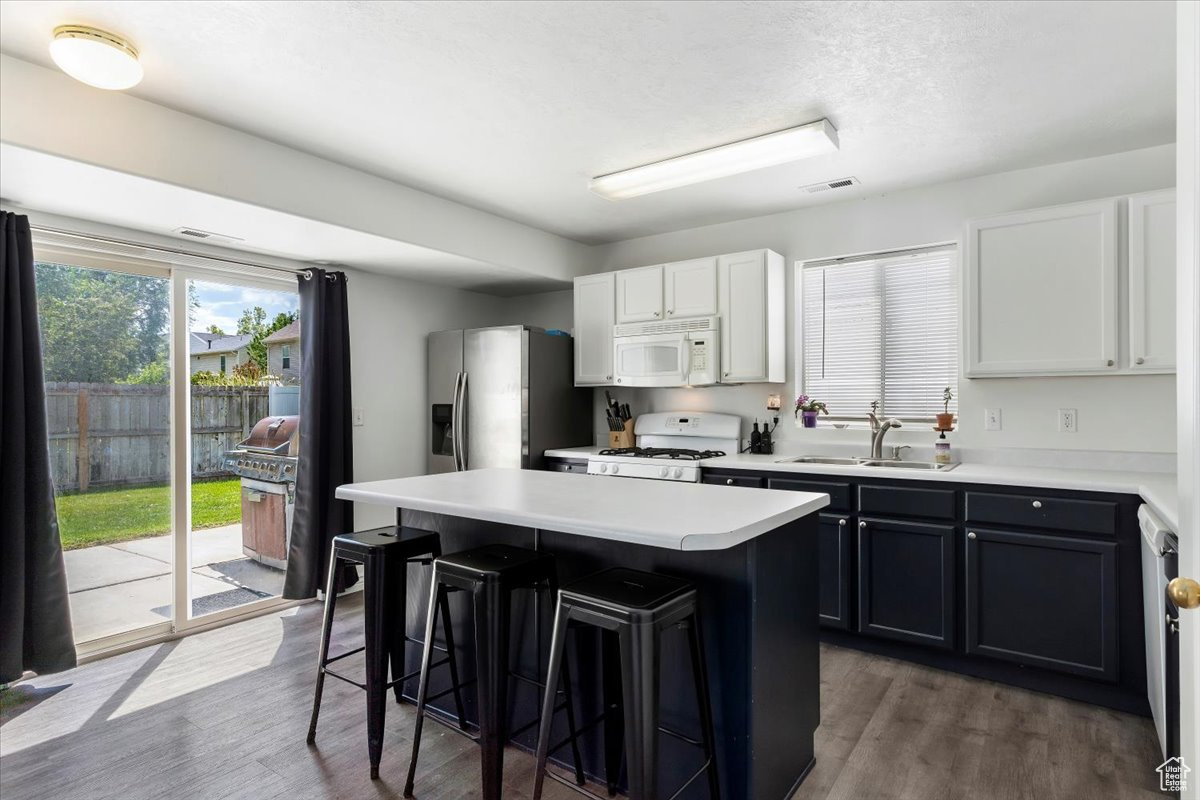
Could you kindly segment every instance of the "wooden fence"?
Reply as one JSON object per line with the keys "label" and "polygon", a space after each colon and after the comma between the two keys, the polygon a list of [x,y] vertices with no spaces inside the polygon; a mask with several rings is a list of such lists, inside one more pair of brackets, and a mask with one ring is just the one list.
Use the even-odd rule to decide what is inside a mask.
{"label": "wooden fence", "polygon": [[[170,418],[170,396],[167,386],[154,386],[60,382],[46,382],[52,478],[58,491],[86,491],[91,487],[163,483],[169,480],[170,466],[169,422]],[[211,387],[191,386],[192,477],[210,477],[224,474],[221,455],[248,435],[253,424],[268,414],[268,389],[264,387]]]}

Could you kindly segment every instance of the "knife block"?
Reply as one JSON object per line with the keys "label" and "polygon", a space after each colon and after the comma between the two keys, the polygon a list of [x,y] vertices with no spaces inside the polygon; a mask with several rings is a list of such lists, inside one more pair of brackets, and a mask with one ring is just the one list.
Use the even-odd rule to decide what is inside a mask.
{"label": "knife block", "polygon": [[630,448],[635,446],[634,430],[634,419],[629,419],[624,421],[624,427],[622,431],[609,431],[609,447],[614,449],[617,448]]}

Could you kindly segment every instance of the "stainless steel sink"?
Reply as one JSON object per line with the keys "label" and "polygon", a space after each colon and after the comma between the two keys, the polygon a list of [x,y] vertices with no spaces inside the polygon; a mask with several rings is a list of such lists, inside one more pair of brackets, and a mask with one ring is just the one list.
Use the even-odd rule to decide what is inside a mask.
{"label": "stainless steel sink", "polygon": [[890,460],[861,460],[857,463],[861,466],[934,471],[946,471],[959,466],[958,462],[946,463]]}
{"label": "stainless steel sink", "polygon": [[837,465],[848,465],[852,466],[861,464],[865,459],[861,458],[827,457],[825,456],[799,456],[779,459],[775,463],[803,463]]}

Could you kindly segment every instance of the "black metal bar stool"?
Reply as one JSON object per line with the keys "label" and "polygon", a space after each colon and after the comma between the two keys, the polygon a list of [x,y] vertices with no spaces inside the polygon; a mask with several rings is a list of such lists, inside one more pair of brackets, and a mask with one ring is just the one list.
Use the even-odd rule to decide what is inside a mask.
{"label": "black metal bar stool", "polygon": [[[496,544],[444,556],[434,559],[426,640],[418,692],[418,705],[411,761],[404,794],[412,797],[423,722],[426,712],[429,671],[432,653],[429,643],[439,614],[448,619],[446,596],[449,591],[462,590],[470,592],[473,598],[479,728],[482,768],[482,797],[486,800],[498,800],[501,796],[504,745],[510,734],[514,736],[538,723],[538,718],[509,732],[506,723],[508,708],[508,678],[512,677],[542,688],[546,682],[519,674],[509,669],[509,647],[511,595],[517,589],[557,589],[556,565],[552,555],[510,545]],[[565,710],[572,743],[576,778],[580,785],[584,780],[570,695],[570,675],[563,671],[564,702],[556,707],[553,695],[544,707],[542,719],[544,725],[557,710]]]}
{"label": "black metal bar stool", "polygon": [[[336,536],[333,541],[325,597],[324,614],[313,708],[307,742],[314,744],[325,676],[331,676],[365,690],[367,695],[368,740],[371,779],[377,779],[382,751],[387,689],[394,688],[397,703],[402,702],[402,683],[417,676],[418,671],[404,675],[404,649],[407,642],[423,643],[405,633],[405,608],[407,569],[409,563],[431,564],[440,553],[440,539],[437,533],[407,527],[388,526],[370,530]],[[336,576],[346,562],[362,564],[364,568],[364,646],[329,658],[329,643],[336,601]],[[435,647],[447,656],[431,666],[448,665],[456,704],[460,725],[466,726],[449,617],[444,614],[445,647],[436,646],[433,640],[433,625],[427,626],[424,644],[427,651]],[[365,683],[360,683],[330,669],[327,665],[365,650]],[[391,661],[392,680],[388,681],[388,657]]]}
{"label": "black metal bar stool", "polygon": [[[656,776],[657,733],[661,732],[701,748],[706,761],[672,796],[676,797],[703,773],[707,773],[710,798],[719,798],[714,730],[695,589],[687,580],[623,568],[608,569],[567,585],[559,592],[547,675],[557,675],[564,658],[566,634],[571,622],[588,625],[616,634],[619,647],[626,767],[630,797],[634,800],[658,800]],[[697,740],[659,725],[659,675],[661,634],[670,627],[683,627],[687,630],[702,736]],[[594,793],[570,783],[546,769],[550,731],[544,711],[537,746],[534,800],[540,800],[545,776],[597,799]],[[611,735],[605,722],[607,780],[610,794],[615,794],[621,737]],[[542,707],[549,708],[556,684],[550,677]]]}

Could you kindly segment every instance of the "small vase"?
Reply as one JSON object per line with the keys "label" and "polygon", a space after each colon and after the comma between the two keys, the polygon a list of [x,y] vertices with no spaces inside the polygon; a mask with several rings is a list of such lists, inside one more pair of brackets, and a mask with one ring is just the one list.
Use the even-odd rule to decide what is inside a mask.
{"label": "small vase", "polygon": [[937,424],[936,429],[943,431],[948,431],[953,429],[954,414],[950,413],[940,413],[936,415]]}
{"label": "small vase", "polygon": [[806,428],[815,428],[817,424],[818,411],[806,411],[802,411],[803,426]]}

